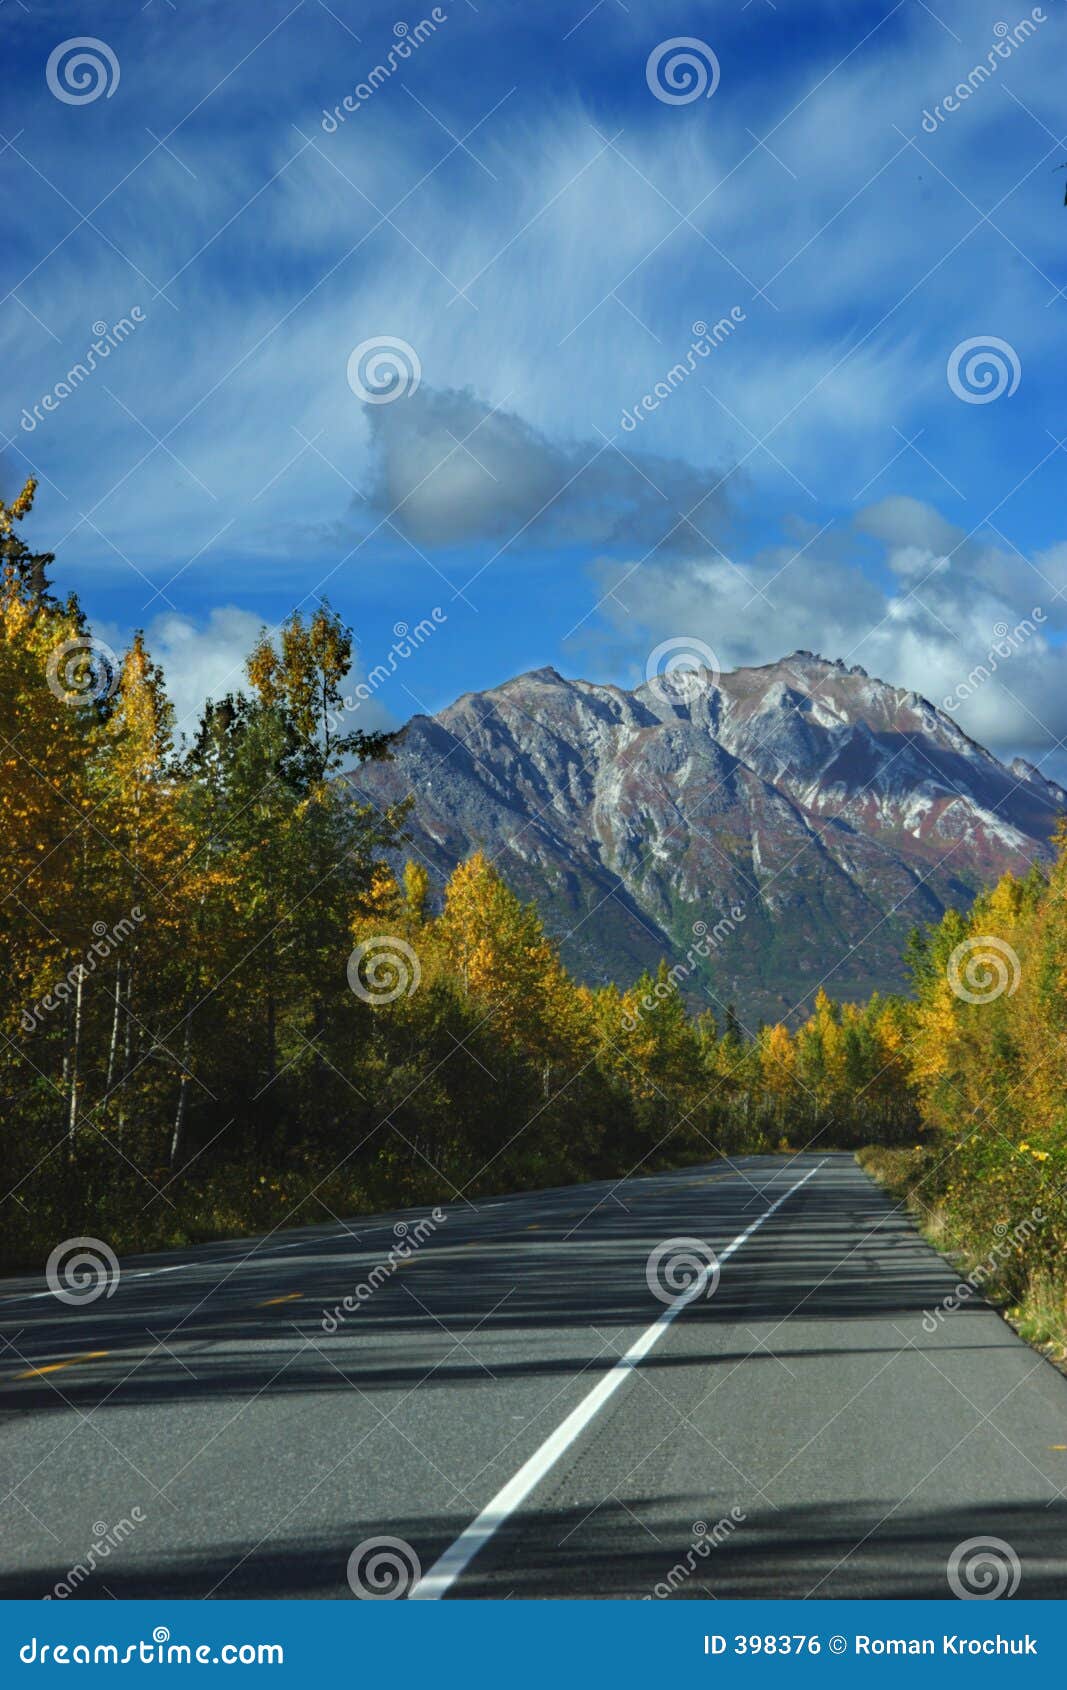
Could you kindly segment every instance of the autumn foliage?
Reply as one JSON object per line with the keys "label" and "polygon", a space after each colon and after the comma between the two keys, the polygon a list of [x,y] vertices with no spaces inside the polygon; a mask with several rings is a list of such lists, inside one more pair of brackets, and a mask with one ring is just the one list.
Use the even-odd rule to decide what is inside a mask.
{"label": "autumn foliage", "polygon": [[1006,876],[964,915],[950,911],[938,927],[913,939],[911,962],[918,1001],[910,1012],[908,1054],[925,1127],[907,1165],[896,1174],[934,1228],[972,1260],[993,1264],[992,1283],[1006,1298],[1025,1305],[1025,1318],[1040,1335],[1067,1333],[1067,879],[1067,831],[1061,823],[1056,860],[1048,872],[1036,868],[1024,879]]}

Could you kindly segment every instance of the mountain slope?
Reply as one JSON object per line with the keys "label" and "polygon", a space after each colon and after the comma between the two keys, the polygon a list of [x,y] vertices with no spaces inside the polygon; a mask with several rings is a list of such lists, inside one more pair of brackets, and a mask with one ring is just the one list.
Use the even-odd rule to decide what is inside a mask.
{"label": "mountain slope", "polygon": [[570,967],[585,980],[629,982],[643,967],[681,960],[700,936],[710,955],[683,987],[694,1002],[737,1003],[744,1020],[784,1015],[811,996],[821,978],[833,994],[849,997],[902,986],[901,953],[909,928],[969,901],[1007,868],[1021,874],[1049,856],[1048,840],[1067,795],[1019,759],[1009,770],[923,698],[802,651],[777,663],[726,674],[675,672],[629,692],[536,670],[483,693],[465,695],[435,718],[413,717],[392,764],[366,766],[352,779],[360,793],[379,805],[413,794],[412,846],[441,881],[471,850],[484,849],[519,895],[536,900]]}

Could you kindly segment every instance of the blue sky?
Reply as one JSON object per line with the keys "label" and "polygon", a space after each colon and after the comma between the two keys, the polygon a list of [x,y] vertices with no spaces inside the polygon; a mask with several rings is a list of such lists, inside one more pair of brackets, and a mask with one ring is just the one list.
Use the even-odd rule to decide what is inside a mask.
{"label": "blue sky", "polygon": [[[1013,0],[723,0],[713,5],[457,1],[407,10],[320,0],[77,6],[6,0],[0,11],[6,70],[0,165],[7,204],[0,314],[5,379],[0,491],[9,495],[31,467],[42,479],[31,537],[57,552],[57,584],[76,587],[97,629],[116,644],[144,625],[184,713],[234,680],[254,631],[325,593],[357,630],[363,672],[387,660],[396,627],[438,615],[433,634],[363,708],[366,722],[395,721],[537,665],[632,686],[664,639],[710,645],[724,668],[810,647],[942,701],[1021,617],[1042,618],[957,712],[963,726],[1002,753],[1021,750],[1064,769],[1067,521],[1063,415],[1067,229],[1060,137],[1065,30],[1062,0],[1033,9]],[[400,340],[419,374],[386,403],[363,401],[348,378],[354,348]],[[124,319],[134,326],[65,397],[55,391],[100,330]],[[69,52],[47,69],[56,48],[91,36],[100,82],[63,82]],[[707,94],[667,80],[678,37],[690,39]],[[707,357],[690,355],[697,332],[731,315],[731,327]],[[994,337],[993,360],[967,379],[962,345]]]}

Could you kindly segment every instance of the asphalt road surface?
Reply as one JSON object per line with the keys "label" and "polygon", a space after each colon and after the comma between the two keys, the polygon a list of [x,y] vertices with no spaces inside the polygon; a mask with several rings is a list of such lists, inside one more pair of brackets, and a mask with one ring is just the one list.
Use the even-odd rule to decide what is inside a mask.
{"label": "asphalt road surface", "polygon": [[[949,1597],[952,1557],[958,1580],[1031,1598],[1067,1593],[1067,1382],[975,1295],[952,1308],[955,1274],[847,1155],[748,1158],[644,1178],[442,1206],[443,1220],[416,1232],[428,1209],[131,1260],[95,1300],[68,1305],[36,1279],[0,1283],[0,1595],[97,1597],[353,1597],[353,1585],[416,1597]],[[410,1258],[393,1271],[388,1256],[406,1226]],[[356,1311],[322,1324],[348,1295]],[[696,1250],[696,1272],[675,1259]]]}

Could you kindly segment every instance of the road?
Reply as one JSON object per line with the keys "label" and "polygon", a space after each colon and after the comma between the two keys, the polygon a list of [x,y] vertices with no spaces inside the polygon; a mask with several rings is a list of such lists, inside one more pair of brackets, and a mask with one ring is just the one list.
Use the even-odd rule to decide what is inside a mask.
{"label": "road", "polygon": [[[751,1157],[659,1175],[444,1206],[437,1224],[425,1209],[126,1261],[111,1293],[77,1305],[60,1302],[39,1279],[0,1283],[0,1595],[40,1597],[61,1585],[80,1597],[353,1597],[347,1570],[357,1547],[382,1536],[399,1540],[403,1590],[413,1597],[949,1597],[948,1560],[970,1538],[996,1536],[1017,1556],[1019,1597],[1060,1597],[1067,1588],[1067,1382],[977,1297],[936,1312],[957,1285],[951,1269],[847,1154]],[[712,1248],[721,1262],[667,1303],[649,1288],[647,1258],[660,1244],[686,1236]],[[373,1553],[359,1551],[356,1580],[386,1575]],[[405,1228],[411,1257],[392,1272],[388,1254]],[[356,1310],[325,1331],[322,1318],[349,1296]]]}

